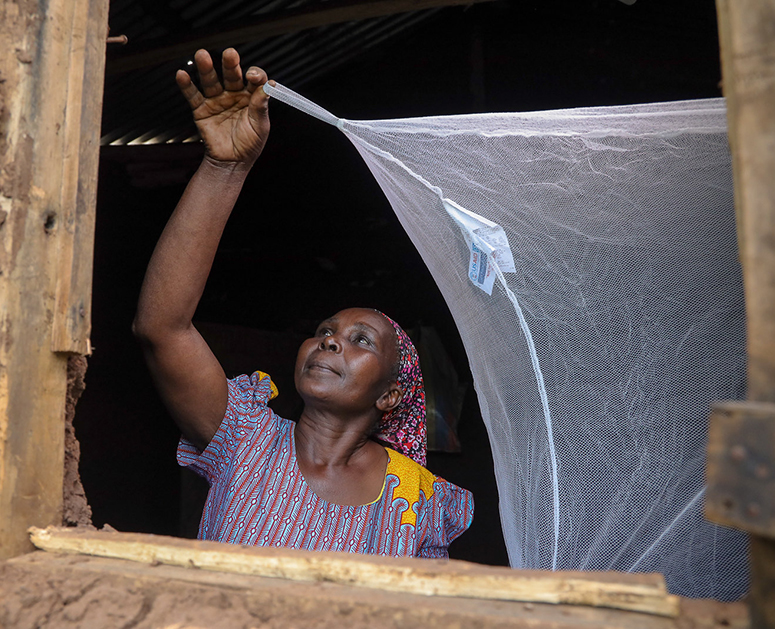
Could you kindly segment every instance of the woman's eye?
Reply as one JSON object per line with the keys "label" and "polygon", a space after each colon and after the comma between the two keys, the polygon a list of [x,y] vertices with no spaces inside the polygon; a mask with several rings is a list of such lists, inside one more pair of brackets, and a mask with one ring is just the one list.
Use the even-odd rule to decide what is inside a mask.
{"label": "woman's eye", "polygon": [[369,345],[371,344],[371,340],[367,337],[363,336],[359,336],[358,338],[357,336],[357,342],[362,344]]}

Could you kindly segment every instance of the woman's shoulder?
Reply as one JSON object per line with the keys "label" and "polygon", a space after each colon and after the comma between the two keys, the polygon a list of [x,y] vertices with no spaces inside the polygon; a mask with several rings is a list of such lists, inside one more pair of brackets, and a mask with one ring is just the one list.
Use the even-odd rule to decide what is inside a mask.
{"label": "woman's shoulder", "polygon": [[461,533],[470,525],[473,514],[473,496],[471,492],[436,475],[415,461],[389,448],[386,448],[390,457],[386,474],[395,476],[392,498],[404,498],[410,506],[419,502],[418,514],[434,529],[438,528],[450,533],[449,542]]}
{"label": "woman's shoulder", "polygon": [[448,481],[434,474],[429,470],[412,459],[390,448],[386,448],[389,455],[389,461],[386,473],[395,475],[399,482],[397,489],[403,487],[404,491],[414,493],[415,487],[418,494],[422,492],[429,502],[434,496],[444,502],[452,502],[467,501],[471,499],[471,492]]}
{"label": "woman's shoulder", "polygon": [[234,396],[245,402],[252,402],[265,405],[280,393],[269,375],[261,371],[256,371],[249,375],[247,374],[240,375],[228,380],[229,390],[229,394]]}
{"label": "woman's shoulder", "polygon": [[392,474],[398,478],[400,485],[409,486],[416,486],[418,491],[424,492],[426,499],[430,499],[434,491],[434,484],[438,478],[433,473],[412,459],[390,448],[386,448],[389,456],[389,460],[386,473]]}
{"label": "woman's shoulder", "polygon": [[225,423],[232,423],[235,427],[250,430],[265,430],[271,427],[275,430],[285,428],[293,422],[277,415],[267,404],[278,395],[278,390],[268,374],[257,371],[249,375],[245,374],[228,380],[228,399]]}

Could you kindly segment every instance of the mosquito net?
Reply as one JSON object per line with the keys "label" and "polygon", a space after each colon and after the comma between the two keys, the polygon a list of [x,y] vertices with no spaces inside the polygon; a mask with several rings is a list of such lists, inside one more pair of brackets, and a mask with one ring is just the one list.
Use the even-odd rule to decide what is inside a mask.
{"label": "mosquito net", "polygon": [[746,537],[703,520],[704,469],[707,419],[711,400],[741,398],[745,391],[745,322],[741,271],[738,263],[725,109],[722,99],[539,112],[360,121],[340,119],[283,86],[265,87],[270,95],[340,128],[364,158],[443,293],[463,339],[493,451],[503,531],[513,568],[649,571],[663,572],[672,593],[734,600],[746,591]]}

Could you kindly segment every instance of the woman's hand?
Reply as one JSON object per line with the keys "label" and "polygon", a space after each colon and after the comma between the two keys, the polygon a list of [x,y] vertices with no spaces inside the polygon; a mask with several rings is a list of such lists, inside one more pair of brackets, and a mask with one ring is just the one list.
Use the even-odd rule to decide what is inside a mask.
{"label": "woman's hand", "polygon": [[255,66],[248,69],[245,76],[247,86],[243,81],[239,55],[235,49],[229,47],[222,54],[223,86],[214,68],[212,59],[207,51],[200,49],[195,53],[195,62],[200,78],[202,93],[193,83],[188,73],[182,70],[177,71],[176,81],[192,109],[195,122],[205,145],[207,156],[219,162],[237,162],[251,165],[261,153],[269,133],[268,97],[260,87],[267,81],[266,72]]}

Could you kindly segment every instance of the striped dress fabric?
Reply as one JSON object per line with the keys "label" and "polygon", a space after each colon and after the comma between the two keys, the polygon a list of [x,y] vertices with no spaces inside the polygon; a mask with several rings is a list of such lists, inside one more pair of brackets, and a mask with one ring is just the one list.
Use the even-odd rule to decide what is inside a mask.
{"label": "striped dress fabric", "polygon": [[389,461],[382,493],[373,503],[357,506],[337,505],[318,497],[305,482],[297,464],[293,434],[294,422],[279,417],[266,405],[276,390],[267,375],[257,371],[250,376],[244,375],[229,381],[229,398],[224,420],[207,448],[202,452],[184,438],[180,440],[177,457],[180,465],[189,467],[208,480],[210,488],[199,530],[199,538],[237,544],[285,547],[321,551],[340,551],[395,556],[446,558],[448,545],[468,528],[473,518],[473,498],[471,493],[436,476],[409,458],[388,448]]}

